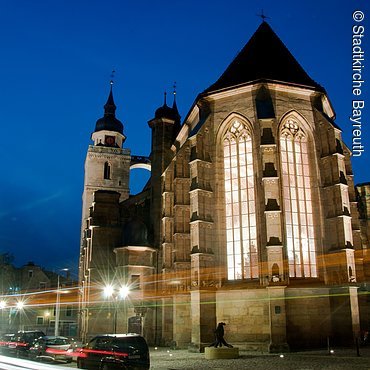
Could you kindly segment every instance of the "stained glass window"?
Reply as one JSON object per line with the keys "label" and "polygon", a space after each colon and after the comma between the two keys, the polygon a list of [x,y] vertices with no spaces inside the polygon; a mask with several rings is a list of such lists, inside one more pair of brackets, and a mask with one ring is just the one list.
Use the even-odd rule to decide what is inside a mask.
{"label": "stained glass window", "polygon": [[252,140],[249,132],[246,126],[242,123],[235,120],[225,135],[224,140],[225,199],[226,219],[226,231],[228,280],[247,279],[258,278],[259,274],[258,261],[256,220],[255,203],[255,192],[252,147]]}
{"label": "stained glass window", "polygon": [[297,121],[293,119],[287,119],[282,127],[280,135],[282,174],[286,236],[289,270],[289,277],[317,277],[316,246],[312,200],[312,177],[310,169],[309,145],[306,134],[302,129]]}

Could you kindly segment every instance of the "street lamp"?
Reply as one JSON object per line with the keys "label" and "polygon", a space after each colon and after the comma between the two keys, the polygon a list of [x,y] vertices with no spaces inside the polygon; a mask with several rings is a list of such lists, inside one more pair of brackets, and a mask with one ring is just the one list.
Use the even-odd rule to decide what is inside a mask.
{"label": "street lamp", "polygon": [[18,301],[16,304],[16,308],[19,314],[19,330],[22,330],[22,313],[25,305],[23,301]]}
{"label": "street lamp", "polygon": [[22,301],[18,301],[16,304],[16,308],[19,310],[22,310],[24,307],[24,303]]}
{"label": "street lamp", "polygon": [[122,286],[119,291],[119,295],[121,299],[126,299],[129,294],[130,291],[128,287],[126,286]]}
{"label": "street lamp", "polygon": [[45,322],[44,324],[46,328],[46,335],[48,335],[49,329],[50,317],[50,313],[49,311],[45,311],[44,314],[44,318]]}
{"label": "street lamp", "polygon": [[[55,327],[54,334],[55,336],[59,336],[59,329],[60,311],[60,276],[58,273],[57,282],[57,293],[56,297],[55,316]],[[66,268],[63,268],[58,271],[67,271],[70,269]]]}
{"label": "street lamp", "polygon": [[114,294],[114,289],[112,285],[108,285],[104,287],[104,294],[105,298],[109,298],[113,296]]}
{"label": "street lamp", "polygon": [[113,333],[116,334],[117,330],[117,321],[118,305],[120,300],[122,300],[125,302],[127,297],[128,297],[130,291],[128,286],[122,286],[118,291],[111,285],[105,285],[103,293],[105,298],[109,299],[112,298],[114,302],[113,326]]}

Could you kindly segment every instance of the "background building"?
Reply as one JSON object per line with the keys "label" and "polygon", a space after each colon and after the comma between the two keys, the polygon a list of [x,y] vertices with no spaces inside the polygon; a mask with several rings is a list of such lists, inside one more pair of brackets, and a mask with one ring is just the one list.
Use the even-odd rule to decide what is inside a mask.
{"label": "background building", "polygon": [[152,131],[151,177],[141,194],[129,197],[129,168],[139,162],[148,167],[148,159],[131,156],[129,149],[123,149],[123,125],[116,119],[112,89],[106,103],[104,117],[97,121],[86,159],[82,223],[82,241],[80,259],[81,308],[80,333],[84,339],[101,332],[134,331],[144,334],[150,343],[200,348],[213,341],[213,331],[218,321],[227,322],[229,341],[242,347],[255,346],[271,350],[325,345],[328,337],[340,344],[348,343],[369,325],[368,304],[364,296],[369,275],[367,204],[368,185],[362,185],[355,191],[349,150],[342,140],[340,127],[334,122],[335,114],[324,88],[310,78],[266,22],[263,22],[249,41],[216,82],[198,96],[181,125],[175,98],[170,108],[165,101],[148,123]]}
{"label": "background building", "polygon": [[1,284],[0,299],[0,333],[14,333],[20,330],[42,330],[45,334],[54,335],[55,331],[55,322],[59,314],[59,335],[74,337],[77,335],[77,295],[76,282],[71,279],[69,273],[59,274],[46,270],[32,262],[30,262],[19,268],[13,265],[11,256],[8,253],[1,255],[0,268],[0,280]]}

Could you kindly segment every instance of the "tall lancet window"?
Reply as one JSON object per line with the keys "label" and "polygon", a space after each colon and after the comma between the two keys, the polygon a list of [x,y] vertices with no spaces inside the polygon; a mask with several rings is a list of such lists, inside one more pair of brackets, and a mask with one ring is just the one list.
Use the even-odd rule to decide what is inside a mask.
{"label": "tall lancet window", "polygon": [[283,186],[284,210],[285,217],[286,235],[287,250],[290,277],[317,277],[316,244],[313,215],[312,194],[312,181],[310,165],[310,148],[306,133],[305,133],[296,119],[288,118],[281,127],[280,137]]}
{"label": "tall lancet window", "polygon": [[225,135],[223,143],[224,147],[225,200],[226,218],[227,265],[228,271],[228,279],[230,280],[259,278],[257,246],[256,215],[255,206],[255,192],[252,147],[252,139],[249,130],[244,124],[237,120],[235,120]]}
{"label": "tall lancet window", "polygon": [[105,162],[104,165],[104,179],[110,179],[111,173],[111,167],[109,163],[107,162]]}

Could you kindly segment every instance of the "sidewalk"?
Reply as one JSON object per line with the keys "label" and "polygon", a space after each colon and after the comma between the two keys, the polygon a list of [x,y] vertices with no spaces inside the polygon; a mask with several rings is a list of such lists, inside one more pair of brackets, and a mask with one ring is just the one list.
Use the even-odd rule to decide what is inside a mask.
{"label": "sidewalk", "polygon": [[357,356],[356,349],[334,349],[334,353],[329,355],[327,351],[323,350],[278,354],[244,351],[240,351],[240,358],[236,359],[222,360],[206,360],[203,353],[193,353],[186,350],[171,350],[167,348],[151,348],[151,370],[223,370],[227,369],[234,370],[287,370],[317,370],[321,369],[330,370],[344,369],[349,370],[359,369],[370,370],[370,347],[364,347],[360,349],[360,357]]}

